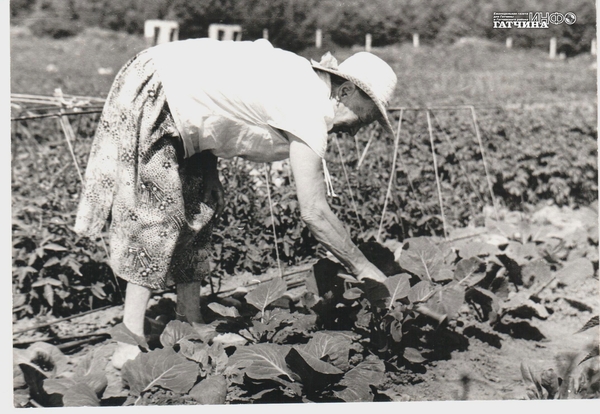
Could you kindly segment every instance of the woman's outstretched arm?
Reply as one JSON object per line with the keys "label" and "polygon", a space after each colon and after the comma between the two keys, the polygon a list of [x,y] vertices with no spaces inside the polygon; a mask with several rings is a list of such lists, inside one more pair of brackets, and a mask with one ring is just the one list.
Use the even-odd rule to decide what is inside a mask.
{"label": "woman's outstretched arm", "polygon": [[291,140],[290,147],[290,162],[296,188],[301,214],[303,220],[317,240],[343,264],[347,270],[360,280],[366,277],[381,282],[386,279],[385,275],[369,261],[352,241],[349,234],[344,227],[342,223],[331,210],[325,196],[325,190],[324,177],[322,169],[322,159],[309,147],[302,141],[290,135]]}

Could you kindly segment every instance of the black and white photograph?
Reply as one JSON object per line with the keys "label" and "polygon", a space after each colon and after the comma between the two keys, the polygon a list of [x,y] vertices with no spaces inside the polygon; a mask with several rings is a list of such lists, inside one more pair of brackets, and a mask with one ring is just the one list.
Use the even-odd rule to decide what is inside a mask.
{"label": "black and white photograph", "polygon": [[10,213],[11,286],[5,288],[7,314],[10,306],[12,377],[7,361],[7,407],[13,410],[88,407],[111,409],[217,409],[250,407],[257,411],[297,409],[455,410],[498,410],[600,408],[600,317],[598,177],[597,3],[591,0],[12,0],[5,2],[10,104],[5,113],[11,139],[5,150],[11,193],[3,210]]}

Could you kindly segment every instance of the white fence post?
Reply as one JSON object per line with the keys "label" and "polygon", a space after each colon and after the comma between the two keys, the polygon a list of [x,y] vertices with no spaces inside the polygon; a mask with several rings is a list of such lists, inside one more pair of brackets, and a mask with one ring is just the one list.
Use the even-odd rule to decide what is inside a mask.
{"label": "white fence post", "polygon": [[175,21],[153,20],[146,20],[144,27],[144,36],[148,47],[179,40],[178,39],[179,31],[179,24]]}
{"label": "white fence post", "polygon": [[268,40],[268,30],[269,29],[265,28],[263,30],[263,38],[267,40]]}
{"label": "white fence post", "polygon": [[413,33],[413,46],[416,48],[420,47],[419,46],[419,34],[417,33]]}
{"label": "white fence post", "polygon": [[550,46],[549,55],[550,59],[552,59],[556,58],[557,46],[557,41],[556,37],[552,37],[550,40]]}
{"label": "white fence post", "polygon": [[506,48],[511,49],[513,44],[513,40],[512,37],[508,37],[507,39],[506,37]]}
{"label": "white fence post", "polygon": [[241,41],[242,35],[242,28],[240,25],[218,24],[210,24],[208,30],[208,37],[214,39],[218,40],[231,41]]}
{"label": "white fence post", "polygon": [[365,38],[365,50],[368,52],[372,51],[371,50],[372,39],[372,35],[368,33]]}
{"label": "white fence post", "polygon": [[315,46],[318,50],[319,49],[322,47],[322,31],[321,29],[317,29],[316,31],[315,38]]}
{"label": "white fence post", "polygon": [[591,55],[595,56],[597,53],[597,46],[596,39],[592,39],[591,44],[591,49],[590,51]]}

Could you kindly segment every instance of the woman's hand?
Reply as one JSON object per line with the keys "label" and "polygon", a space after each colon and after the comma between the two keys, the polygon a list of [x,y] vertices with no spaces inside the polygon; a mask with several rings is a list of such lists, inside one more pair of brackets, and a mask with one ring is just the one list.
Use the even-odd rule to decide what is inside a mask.
{"label": "woman's hand", "polygon": [[225,196],[224,189],[220,181],[217,166],[217,157],[209,151],[205,151],[199,154],[199,160],[203,173],[203,193],[202,202],[210,206],[214,207],[215,212],[213,217],[216,221],[221,215],[225,207],[224,194]]}
{"label": "woman's hand", "polygon": [[218,173],[210,173],[204,175],[204,188],[202,200],[206,205],[214,206],[215,211],[214,216],[215,221],[219,219],[225,207],[224,196],[224,189],[220,181]]}

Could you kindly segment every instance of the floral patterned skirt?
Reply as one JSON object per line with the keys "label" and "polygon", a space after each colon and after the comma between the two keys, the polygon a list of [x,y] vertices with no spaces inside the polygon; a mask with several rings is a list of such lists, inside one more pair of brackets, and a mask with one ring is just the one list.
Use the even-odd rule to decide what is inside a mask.
{"label": "floral patterned skirt", "polygon": [[213,208],[201,201],[203,188],[201,169],[196,156],[184,159],[181,140],[168,107],[163,89],[149,54],[142,52],[124,66],[117,75],[107,98],[92,145],[86,170],[84,186],[78,208],[75,230],[78,234],[89,237],[97,237],[108,221],[109,227],[110,266],[118,276],[132,283],[154,289],[163,289],[174,284],[201,280],[209,271]]}

